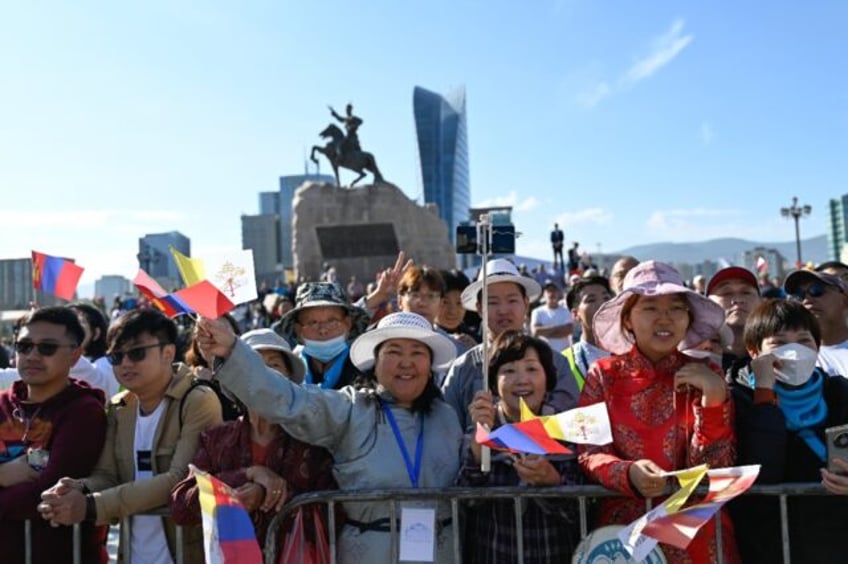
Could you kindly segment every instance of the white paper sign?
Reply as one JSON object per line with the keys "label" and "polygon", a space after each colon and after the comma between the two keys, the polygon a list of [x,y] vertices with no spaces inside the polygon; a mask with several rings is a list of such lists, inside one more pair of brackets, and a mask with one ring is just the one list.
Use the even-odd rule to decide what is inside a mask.
{"label": "white paper sign", "polygon": [[257,292],[252,249],[233,251],[219,257],[209,258],[204,258],[204,262],[207,279],[223,293],[232,303],[237,305],[257,299]]}
{"label": "white paper sign", "polygon": [[435,557],[435,530],[436,514],[434,508],[418,508],[402,507],[401,512],[400,543],[399,561],[433,562]]}

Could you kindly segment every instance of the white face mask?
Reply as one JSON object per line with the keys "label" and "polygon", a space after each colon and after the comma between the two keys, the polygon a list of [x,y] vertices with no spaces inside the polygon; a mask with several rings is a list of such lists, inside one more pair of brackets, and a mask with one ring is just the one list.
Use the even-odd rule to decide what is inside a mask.
{"label": "white face mask", "polygon": [[697,349],[686,349],[688,350],[681,351],[688,356],[699,359],[708,359],[720,367],[722,366],[722,354],[713,353],[709,351]]}
{"label": "white face mask", "polygon": [[782,365],[781,368],[775,370],[777,380],[791,386],[800,386],[807,382],[810,378],[815,368],[818,352],[806,346],[796,343],[790,343],[774,349],[769,353],[780,359]]}

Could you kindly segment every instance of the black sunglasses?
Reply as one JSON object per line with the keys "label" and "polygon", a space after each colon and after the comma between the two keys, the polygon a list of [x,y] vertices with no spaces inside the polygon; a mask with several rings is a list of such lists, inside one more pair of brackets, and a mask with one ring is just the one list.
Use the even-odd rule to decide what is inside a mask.
{"label": "black sunglasses", "polygon": [[132,348],[126,351],[117,351],[106,354],[108,360],[113,366],[117,366],[121,364],[125,356],[132,362],[139,362],[145,359],[147,353],[147,349],[164,346],[163,343],[156,343],[150,345]]}
{"label": "black sunglasses", "polygon": [[799,288],[792,295],[799,300],[803,300],[807,296],[814,298],[822,297],[826,291],[826,285],[818,282],[814,282],[805,289]]}
{"label": "black sunglasses", "polygon": [[13,345],[17,354],[28,355],[35,349],[39,355],[46,357],[52,356],[57,352],[60,347],[67,347],[76,348],[76,345],[44,342],[35,343],[31,341],[18,341]]}

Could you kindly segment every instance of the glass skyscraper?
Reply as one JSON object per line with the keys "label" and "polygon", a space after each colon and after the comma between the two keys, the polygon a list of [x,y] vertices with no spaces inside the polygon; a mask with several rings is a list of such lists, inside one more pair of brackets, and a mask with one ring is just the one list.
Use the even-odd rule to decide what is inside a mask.
{"label": "glass skyscraper", "polygon": [[848,193],[838,198],[830,199],[829,204],[829,211],[827,235],[828,255],[828,260],[834,260],[841,261],[843,247],[848,243]]}
{"label": "glass skyscraper", "polygon": [[461,87],[444,96],[420,87],[415,87],[413,95],[414,112],[425,203],[437,204],[439,215],[448,226],[450,241],[455,243],[456,226],[469,220],[470,192],[465,89]]}

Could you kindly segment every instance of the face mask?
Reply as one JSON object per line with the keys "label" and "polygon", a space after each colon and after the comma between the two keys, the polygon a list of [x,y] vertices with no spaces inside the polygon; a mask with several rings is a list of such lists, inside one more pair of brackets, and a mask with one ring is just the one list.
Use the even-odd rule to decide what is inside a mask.
{"label": "face mask", "polygon": [[316,341],[307,339],[303,339],[304,343],[303,352],[310,357],[322,362],[328,362],[342,353],[347,348],[346,335],[342,335],[325,341]]}
{"label": "face mask", "polygon": [[707,359],[720,367],[722,366],[722,354],[713,353],[709,351],[696,349],[688,349],[682,352],[688,356],[699,359]]}
{"label": "face mask", "polygon": [[771,351],[771,354],[780,359],[782,365],[781,368],[775,370],[777,380],[791,386],[799,386],[807,382],[810,378],[815,368],[817,357],[817,351],[803,345],[796,343],[791,343],[779,347]]}

